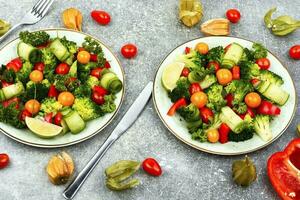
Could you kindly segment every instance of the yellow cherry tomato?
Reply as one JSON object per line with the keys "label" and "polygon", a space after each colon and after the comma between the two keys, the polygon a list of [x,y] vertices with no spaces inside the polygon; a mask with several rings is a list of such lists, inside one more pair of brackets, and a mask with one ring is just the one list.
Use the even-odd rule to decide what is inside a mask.
{"label": "yellow cherry tomato", "polygon": [[33,70],[30,74],[29,76],[30,80],[36,83],[39,82],[43,80],[43,73],[41,71],[37,70]]}
{"label": "yellow cherry tomato", "polygon": [[197,92],[192,95],[190,101],[191,99],[191,102],[199,108],[201,108],[205,106],[207,102],[207,95],[203,92]]}
{"label": "yellow cherry tomato", "polygon": [[84,50],[82,51],[80,51],[77,55],[77,60],[82,64],[87,64],[90,60],[90,53]]}
{"label": "yellow cherry tomato", "polygon": [[230,82],[232,81],[232,74],[230,70],[226,69],[219,69],[216,74],[218,81],[221,85],[226,85]]}
{"label": "yellow cherry tomato", "polygon": [[255,92],[250,92],[252,93],[248,93],[245,98],[245,100],[244,98],[245,102],[249,107],[253,108],[257,108],[261,103],[261,98],[259,94]]}
{"label": "yellow cherry tomato", "polygon": [[218,142],[219,140],[219,133],[217,129],[211,129],[207,131],[207,138],[209,142],[214,143]]}
{"label": "yellow cherry tomato", "polygon": [[209,49],[208,45],[206,43],[202,42],[201,42],[196,45],[195,50],[197,50],[200,54],[204,54],[204,55],[208,53]]}
{"label": "yellow cherry tomato", "polygon": [[30,100],[25,103],[25,109],[29,111],[31,114],[35,114],[39,112],[40,108],[40,104],[37,100],[33,99]]}
{"label": "yellow cherry tomato", "polygon": [[71,106],[74,102],[75,98],[73,94],[69,92],[61,92],[58,97],[58,102],[62,104],[64,106]]}

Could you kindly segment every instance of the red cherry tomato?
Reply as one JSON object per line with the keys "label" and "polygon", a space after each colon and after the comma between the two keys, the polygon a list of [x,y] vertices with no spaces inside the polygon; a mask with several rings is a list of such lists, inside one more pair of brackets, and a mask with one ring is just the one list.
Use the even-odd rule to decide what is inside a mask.
{"label": "red cherry tomato", "polygon": [[191,53],[190,52],[191,48],[189,47],[185,47],[185,54]]}
{"label": "red cherry tomato", "polygon": [[230,48],[232,44],[230,44],[228,45],[224,48],[225,53],[226,52],[227,52],[229,48]]}
{"label": "red cherry tomato", "polygon": [[58,96],[58,92],[54,85],[51,85],[48,92],[48,97],[52,97],[57,98]]}
{"label": "red cherry tomato", "polygon": [[256,63],[260,68],[260,69],[264,70],[268,70],[270,66],[270,62],[268,58],[261,58],[257,60]]}
{"label": "red cherry tomato", "polygon": [[192,83],[189,88],[189,91],[190,95],[194,94],[194,93],[202,91],[201,87],[200,87],[199,83]]}
{"label": "red cherry tomato", "polygon": [[103,69],[104,68],[97,67],[99,68],[93,68],[95,69],[91,70],[90,75],[91,75],[99,79],[101,77],[101,73]]}
{"label": "red cherry tomato", "polygon": [[214,67],[216,72],[217,71],[220,69],[220,66],[218,62],[212,61],[208,63],[207,68]]}
{"label": "red cherry tomato", "polygon": [[56,67],[55,72],[56,74],[65,75],[63,74],[68,74],[68,73],[70,69],[69,65],[65,63],[61,63]]}
{"label": "red cherry tomato", "polygon": [[1,155],[0,153],[0,169],[2,169],[8,166],[9,162],[9,156],[6,154],[2,153]]}
{"label": "red cherry tomato", "polygon": [[298,60],[300,59],[300,45],[295,45],[291,47],[289,51],[289,54],[291,58]]}
{"label": "red cherry tomato", "polygon": [[39,62],[34,65],[34,70],[37,70],[43,72],[45,67],[45,64],[43,62]]}
{"label": "red cherry tomato", "polygon": [[268,101],[262,100],[260,105],[257,110],[257,111],[259,114],[268,115],[279,115],[281,113],[281,109],[275,105]]}
{"label": "red cherry tomato", "polygon": [[253,78],[255,79],[252,79],[249,81],[253,84],[251,85],[256,85],[259,81],[259,79]]}
{"label": "red cherry tomato", "polygon": [[102,25],[106,25],[110,23],[111,19],[110,15],[106,12],[101,10],[93,10],[91,13],[91,17],[98,23]]}
{"label": "red cherry tomato", "polygon": [[184,67],[182,71],[181,76],[188,77],[188,76],[190,72],[189,68],[185,67]]}
{"label": "red cherry tomato", "polygon": [[99,93],[100,92],[94,91],[93,90],[92,96],[93,97],[91,97],[94,102],[99,105],[101,105],[105,103],[104,96]]}
{"label": "red cherry tomato", "polygon": [[25,118],[28,117],[32,117],[32,114],[26,109],[22,110],[22,111],[19,118],[21,121],[25,121]]}
{"label": "red cherry tomato", "polygon": [[97,62],[98,59],[96,54],[90,54],[90,61],[93,62]]}
{"label": "red cherry tomato", "polygon": [[210,108],[204,107],[202,108],[200,108],[200,114],[201,118],[204,123],[209,123],[212,119],[214,115],[212,111],[213,110],[208,109]]}
{"label": "red cherry tomato", "polygon": [[111,68],[111,66],[109,62],[107,60],[104,65],[104,68],[108,68],[107,69]]}
{"label": "red cherry tomato", "polygon": [[8,82],[7,82],[3,80],[1,80],[1,83],[3,88],[8,86],[13,84]]}
{"label": "red cherry tomato", "polygon": [[95,92],[99,92],[98,93],[103,96],[109,93],[108,92],[108,91],[104,88],[100,86],[96,85],[93,87],[93,91]]}
{"label": "red cherry tomato", "polygon": [[151,158],[148,158],[144,160],[142,164],[143,170],[150,175],[155,176],[160,176],[162,174],[162,170],[159,164],[155,159]]}
{"label": "red cherry tomato", "polygon": [[53,113],[51,112],[52,113],[48,113],[44,116],[44,120],[49,123],[53,123],[52,122]]}
{"label": "red cherry tomato", "polygon": [[187,104],[187,103],[185,99],[186,98],[181,98],[175,102],[170,108],[167,113],[167,115],[172,116],[173,116],[180,107],[188,105]]}
{"label": "red cherry tomato", "polygon": [[231,107],[232,108],[233,107],[232,102],[234,98],[232,94],[227,94],[225,98],[227,102],[227,106]]}
{"label": "red cherry tomato", "polygon": [[227,19],[232,23],[237,23],[240,19],[241,16],[239,11],[236,9],[229,9],[228,11],[227,9],[226,15]]}
{"label": "red cherry tomato", "polygon": [[15,108],[18,109],[19,109],[19,107],[20,99],[16,97],[15,97],[13,98],[12,98],[2,102],[2,104],[4,108],[8,107],[10,104],[15,103],[16,103]]}
{"label": "red cherry tomato", "polygon": [[124,57],[130,59],[128,58],[132,58],[136,56],[137,52],[138,51],[136,46],[134,44],[130,44],[130,43],[125,45],[121,48],[121,52]]}
{"label": "red cherry tomato", "polygon": [[222,123],[219,128],[218,130],[219,132],[219,142],[223,144],[228,142],[228,136],[231,130],[230,129],[228,125],[224,123]]}
{"label": "red cherry tomato", "polygon": [[232,70],[232,79],[235,80],[239,80],[240,78],[240,67],[238,66],[233,66],[231,70]]}
{"label": "red cherry tomato", "polygon": [[9,62],[6,66],[7,70],[13,70],[14,72],[18,72],[19,70],[16,65],[17,64],[15,64],[11,62]]}
{"label": "red cherry tomato", "polygon": [[62,117],[63,119],[62,113],[58,112],[54,117],[54,124],[55,124],[59,126],[61,125]]}

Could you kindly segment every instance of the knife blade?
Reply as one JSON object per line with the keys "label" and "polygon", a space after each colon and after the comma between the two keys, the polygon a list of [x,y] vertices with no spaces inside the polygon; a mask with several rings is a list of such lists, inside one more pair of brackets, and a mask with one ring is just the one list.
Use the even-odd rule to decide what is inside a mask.
{"label": "knife blade", "polygon": [[69,200],[73,198],[76,194],[89,175],[96,166],[101,159],[105,153],[116,140],[134,123],[140,114],[143,110],[151,96],[153,84],[153,82],[149,82],[134,102],[130,107],[118,124],[107,139],[105,141],[87,164],[83,169],[71,183],[66,189],[63,193],[64,198]]}

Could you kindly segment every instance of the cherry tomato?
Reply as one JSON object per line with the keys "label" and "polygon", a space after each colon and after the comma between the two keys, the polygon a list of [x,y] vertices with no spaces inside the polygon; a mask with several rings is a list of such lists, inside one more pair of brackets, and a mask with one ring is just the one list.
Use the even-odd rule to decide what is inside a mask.
{"label": "cherry tomato", "polygon": [[132,58],[136,56],[137,52],[138,51],[136,46],[134,44],[130,44],[130,43],[125,45],[121,48],[121,52],[124,57],[130,59],[128,58]]}
{"label": "cherry tomato", "polygon": [[49,123],[52,123],[53,119],[52,120],[53,116],[53,113],[51,112],[49,113],[48,113],[44,116],[44,120]]}
{"label": "cherry tomato", "polygon": [[58,102],[62,104],[64,106],[71,106],[74,102],[75,98],[73,94],[69,92],[61,92],[58,96]]}
{"label": "cherry tomato", "polygon": [[160,176],[162,174],[162,170],[158,162],[153,158],[148,158],[146,159],[142,162],[142,164],[143,170],[147,173],[153,176]]}
{"label": "cherry tomato", "polygon": [[95,62],[97,62],[98,58],[99,57],[95,54],[90,54],[90,61]]}
{"label": "cherry tomato", "polygon": [[232,74],[230,70],[226,69],[221,69],[219,70],[218,70],[216,74],[218,81],[221,85],[227,85],[228,83],[232,81]]}
{"label": "cherry tomato", "polygon": [[10,104],[15,103],[15,108],[18,109],[19,109],[19,107],[20,99],[16,97],[12,98],[2,102],[3,107],[5,108],[9,106]]}
{"label": "cherry tomato", "polygon": [[43,73],[41,71],[37,70],[33,70],[30,74],[29,76],[30,80],[36,83],[41,82],[43,79]]}
{"label": "cherry tomato", "polygon": [[185,47],[185,54],[191,53],[190,52],[191,48],[189,47]]}
{"label": "cherry tomato", "polygon": [[194,93],[202,91],[201,87],[200,87],[199,83],[192,83],[189,88],[189,91],[190,95],[193,95]]}
{"label": "cherry tomato", "polygon": [[68,73],[70,69],[69,65],[65,63],[61,63],[56,67],[55,72],[56,74],[65,75],[63,74],[68,74]]}
{"label": "cherry tomato", "polygon": [[227,102],[227,104],[226,105],[232,108],[233,107],[232,102],[234,98],[232,94],[227,94],[225,97],[225,98]]}
{"label": "cherry tomato", "polygon": [[18,72],[19,70],[16,65],[17,64],[15,64],[11,62],[9,62],[6,66],[7,70],[13,70],[14,72]]}
{"label": "cherry tomato", "polygon": [[215,67],[214,68],[216,72],[217,71],[220,69],[220,66],[218,62],[212,61],[208,63],[207,68]]}
{"label": "cherry tomato", "polygon": [[101,105],[105,103],[104,96],[99,93],[100,92],[94,91],[93,91],[92,95],[92,99],[96,104]]}
{"label": "cherry tomato", "polygon": [[43,72],[45,67],[45,64],[43,62],[39,62],[34,65],[34,70],[37,70]]}
{"label": "cherry tomato", "polygon": [[96,85],[93,87],[93,91],[96,92],[100,93],[99,94],[104,96],[104,95],[108,94],[108,91],[104,88],[100,86]]}
{"label": "cherry tomato", "polygon": [[61,122],[63,117],[62,114],[63,113],[58,112],[57,113],[54,118],[54,124],[59,125],[57,126],[61,126]]}
{"label": "cherry tomato", "polygon": [[248,93],[245,97],[245,103],[251,108],[257,108],[261,103],[261,98],[259,94],[255,92],[250,92],[252,93]]}
{"label": "cherry tomato", "polygon": [[48,92],[48,97],[52,97],[57,98],[58,96],[58,92],[54,85],[51,85]]}
{"label": "cherry tomato", "polygon": [[211,109],[210,109],[206,107],[202,107],[204,108],[200,108],[200,114],[201,118],[204,123],[209,123],[212,119],[214,115]]}
{"label": "cherry tomato", "polygon": [[110,23],[111,19],[109,14],[107,12],[100,10],[93,10],[91,13],[91,17],[98,23],[102,25],[106,25]]}
{"label": "cherry tomato", "polygon": [[205,106],[207,102],[207,95],[203,92],[198,92],[194,93],[191,97],[191,102],[199,108],[201,108]]}
{"label": "cherry tomato", "polygon": [[230,129],[228,125],[224,123],[222,123],[219,128],[218,130],[219,134],[219,142],[223,144],[228,142],[228,136],[231,130]]}
{"label": "cherry tomato", "polygon": [[229,48],[230,48],[232,44],[228,44],[224,49],[226,53],[227,52]]}
{"label": "cherry tomato", "polygon": [[6,154],[2,153],[1,155],[0,153],[0,169],[2,169],[8,166],[9,162],[9,156]]}
{"label": "cherry tomato", "polygon": [[7,82],[3,80],[0,80],[1,84],[2,84],[2,88],[6,87],[10,85],[12,85],[12,83]]}
{"label": "cherry tomato", "polygon": [[81,51],[77,54],[77,58],[78,62],[80,62],[82,64],[87,64],[90,60],[90,56],[89,52],[85,51]]}
{"label": "cherry tomato", "polygon": [[218,142],[219,140],[219,133],[217,129],[209,129],[207,132],[207,138],[209,142],[214,143]]}
{"label": "cherry tomato", "polygon": [[265,115],[279,115],[281,113],[281,109],[275,105],[268,101],[262,100],[261,104],[259,107],[258,106],[257,113]]}
{"label": "cherry tomato", "polygon": [[256,85],[259,81],[259,79],[254,78],[249,81],[253,84],[251,85]]}
{"label": "cherry tomato", "polygon": [[90,75],[91,75],[99,79],[101,77],[101,73],[103,69],[104,68],[97,67],[99,68],[93,68],[95,69],[91,70]]}
{"label": "cherry tomato", "polygon": [[232,79],[235,80],[239,80],[240,78],[240,67],[238,66],[233,66],[231,70],[232,70]]}
{"label": "cherry tomato", "polygon": [[184,67],[182,71],[181,76],[188,77],[188,76],[190,72],[189,68],[185,67]]}
{"label": "cherry tomato", "polygon": [[268,70],[270,66],[270,62],[268,58],[261,58],[257,60],[256,59],[256,63],[260,68],[260,69],[264,70]]}
{"label": "cherry tomato", "polygon": [[8,70],[11,69],[15,71],[16,72],[17,72],[21,69],[23,64],[22,65],[22,60],[18,57],[13,59],[6,65],[6,67]]}
{"label": "cherry tomato", "polygon": [[28,110],[24,109],[25,110],[22,110],[19,118],[21,121],[25,121],[25,118],[28,117],[32,117],[32,115]]}
{"label": "cherry tomato", "polygon": [[111,66],[109,62],[107,60],[104,65],[104,68],[108,68],[107,69],[111,68]]}
{"label": "cherry tomato", "polygon": [[228,11],[227,9],[226,15],[227,19],[232,23],[237,23],[240,19],[241,16],[239,11],[236,9],[229,9]]}
{"label": "cherry tomato", "polygon": [[196,49],[200,54],[204,54],[204,55],[208,53],[209,49],[208,45],[206,43],[202,42],[198,43],[195,47],[195,51]]}
{"label": "cherry tomato", "polygon": [[39,112],[40,108],[40,104],[37,100],[33,99],[30,100],[25,103],[25,109],[29,111],[30,113],[34,115],[35,114]]}
{"label": "cherry tomato", "polygon": [[300,45],[295,45],[291,47],[289,51],[289,54],[291,58],[298,60],[300,59]]}

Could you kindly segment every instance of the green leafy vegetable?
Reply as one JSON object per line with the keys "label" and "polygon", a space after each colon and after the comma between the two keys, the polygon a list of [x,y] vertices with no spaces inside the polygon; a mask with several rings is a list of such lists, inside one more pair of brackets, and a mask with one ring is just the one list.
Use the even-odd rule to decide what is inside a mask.
{"label": "green leafy vegetable", "polygon": [[248,81],[249,81],[254,78],[258,78],[258,77],[260,74],[260,69],[258,65],[251,61],[244,61],[239,64],[240,66],[240,74],[242,79]]}
{"label": "green leafy vegetable", "polygon": [[197,131],[193,132],[191,136],[193,140],[196,140],[200,142],[207,142],[207,136],[206,132],[204,132],[200,127]]}
{"label": "green leafy vegetable", "polygon": [[214,61],[218,61],[216,62],[221,63],[221,61],[225,52],[224,48],[222,46],[218,46],[218,47],[211,48],[208,53],[207,56],[207,58],[209,62]]}
{"label": "green leafy vegetable", "polygon": [[206,106],[212,110],[216,112],[221,111],[219,110],[227,104],[226,100],[224,100],[223,93],[223,86],[219,85],[220,84],[215,83],[206,90],[206,93],[208,98],[208,102]]}
{"label": "green leafy vegetable", "polygon": [[11,69],[7,70],[5,65],[1,65],[3,66],[0,69],[0,79],[10,83],[13,83],[15,81],[16,77],[16,73]]}
{"label": "green leafy vegetable", "polygon": [[37,46],[47,43],[50,37],[45,31],[39,31],[35,32],[23,31],[24,32],[20,32],[19,36],[21,40],[25,43],[29,44],[36,47]]}
{"label": "green leafy vegetable", "polygon": [[242,102],[243,102],[244,98],[248,93],[253,91],[254,90],[253,86],[249,81],[239,80],[233,80],[232,82],[228,84],[225,88],[225,91],[229,94],[233,94],[234,98],[232,103],[233,105],[237,105]]}
{"label": "green leafy vegetable", "polygon": [[178,56],[176,60],[180,62],[186,63],[184,64],[191,69],[199,68],[201,67],[205,67],[207,63],[207,60],[206,55],[203,55],[198,52],[199,51],[191,50],[190,53],[181,55]]}
{"label": "green leafy vegetable", "polygon": [[100,116],[99,115],[97,112],[97,105],[88,97],[78,97],[80,98],[76,98],[72,107],[75,111],[77,111],[80,116],[81,116],[84,121],[88,121],[96,118]]}
{"label": "green leafy vegetable", "polygon": [[21,81],[24,85],[25,84],[29,81],[29,76],[33,68],[33,66],[30,62],[26,61],[27,62],[23,63],[23,65],[20,71],[16,73],[17,80]]}
{"label": "green leafy vegetable", "polygon": [[53,113],[54,116],[58,111],[60,111],[61,110],[63,106],[59,102],[54,99],[56,98],[45,98],[41,103],[40,111],[46,113]]}
{"label": "green leafy vegetable", "polygon": [[90,37],[86,37],[85,40],[82,45],[84,49],[91,53],[96,54],[97,56],[97,60],[98,66],[103,67],[106,61],[106,59],[104,58],[104,54],[103,51],[99,42],[95,40]]}
{"label": "green leafy vegetable", "polygon": [[68,40],[67,39],[65,36],[61,38],[60,37],[60,42],[66,47],[71,54],[75,54],[77,51],[77,46],[76,42]]}
{"label": "green leafy vegetable", "polygon": [[254,43],[252,47],[254,50],[254,57],[256,60],[262,58],[266,58],[267,56],[267,50],[262,44],[258,43]]}
{"label": "green leafy vegetable", "polygon": [[170,97],[172,102],[176,102],[179,99],[183,97],[187,99],[191,98],[190,97],[189,88],[190,84],[187,78],[183,77],[177,81],[177,86],[169,93],[169,97]]}
{"label": "green leafy vegetable", "polygon": [[187,106],[179,108],[177,111],[185,120],[185,121],[190,122],[192,122],[200,120],[200,112],[198,108],[193,104],[192,103]]}
{"label": "green leafy vegetable", "polygon": [[26,127],[24,122],[22,122],[19,118],[20,114],[20,110],[18,109],[16,109],[16,103],[11,103],[9,106],[5,107],[1,104],[0,105],[0,120],[1,122],[9,124],[17,128],[21,129]]}
{"label": "green leafy vegetable", "polygon": [[81,85],[75,89],[74,94],[76,97],[76,98],[81,97],[90,97],[91,95],[91,90],[90,86],[86,84],[83,84]]}
{"label": "green leafy vegetable", "polygon": [[48,79],[47,81],[43,80],[43,82],[39,83],[35,83],[31,81],[30,81],[26,84],[26,88],[25,92],[21,95],[21,98],[23,102],[26,102],[31,99],[36,99],[37,101],[41,101],[48,96],[48,93],[50,85]]}

